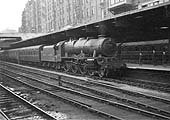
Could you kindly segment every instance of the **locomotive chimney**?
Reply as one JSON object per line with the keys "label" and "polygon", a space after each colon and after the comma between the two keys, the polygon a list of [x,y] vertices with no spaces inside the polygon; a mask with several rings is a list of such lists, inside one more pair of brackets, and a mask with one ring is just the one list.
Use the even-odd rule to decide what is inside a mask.
{"label": "locomotive chimney", "polygon": [[104,35],[108,35],[108,26],[110,26],[106,24],[108,23],[101,22],[97,25],[99,25],[98,32],[99,34]]}

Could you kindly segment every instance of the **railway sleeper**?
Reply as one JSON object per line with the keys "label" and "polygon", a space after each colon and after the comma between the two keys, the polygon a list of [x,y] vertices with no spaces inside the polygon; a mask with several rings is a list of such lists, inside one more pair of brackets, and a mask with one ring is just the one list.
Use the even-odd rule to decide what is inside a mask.
{"label": "railway sleeper", "polygon": [[10,105],[2,104],[4,105],[0,105],[1,109],[4,110],[10,110],[10,109],[20,106],[18,104]]}
{"label": "railway sleeper", "polygon": [[[10,118],[10,120],[14,120],[25,119],[33,116],[33,115],[32,114],[28,114],[28,115],[21,116],[17,116]],[[34,118],[35,116],[34,114],[34,116]]]}
{"label": "railway sleeper", "polygon": [[8,114],[12,113],[16,113],[19,109],[20,108],[14,108],[7,110],[7,109],[2,111],[5,113]]}
{"label": "railway sleeper", "polygon": [[[8,99],[10,97],[6,96],[0,96],[1,101],[3,99]],[[1,95],[1,94],[0,93],[0,95]]]}
{"label": "railway sleeper", "polygon": [[16,101],[9,99],[5,99],[7,100],[0,100],[0,104],[4,104],[9,103],[7,104],[12,103]]}
{"label": "railway sleeper", "polygon": [[17,112],[16,111],[15,116],[25,116],[33,114],[32,113],[32,111],[30,110],[26,110],[28,111]]}

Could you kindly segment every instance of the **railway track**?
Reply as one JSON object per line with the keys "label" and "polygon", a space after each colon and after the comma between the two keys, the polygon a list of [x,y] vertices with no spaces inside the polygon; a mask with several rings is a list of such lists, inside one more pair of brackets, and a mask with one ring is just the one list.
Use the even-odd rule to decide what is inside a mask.
{"label": "railway track", "polygon": [[[114,78],[116,79],[110,78],[102,78],[95,76],[87,76],[89,77],[96,80],[101,80],[110,82],[114,82],[120,84],[127,84],[133,86],[139,87],[141,88],[155,90],[165,92],[170,93],[170,84],[168,83],[164,83],[156,81],[152,81],[140,79],[130,78],[131,77],[125,78],[126,77],[118,78]],[[77,73],[75,74],[68,72],[66,74],[74,75],[83,77],[85,76]],[[45,69],[47,69],[46,67]],[[50,68],[49,70],[51,70]]]}
{"label": "railway track", "polygon": [[[129,85],[138,87],[148,89],[160,91],[170,93],[170,86],[169,82],[164,83],[156,81],[151,80],[151,81],[149,80],[137,79],[129,77],[124,77],[120,78],[114,77],[116,78],[101,78],[97,76],[87,76],[89,77],[96,80],[102,80],[110,82],[113,82],[121,84],[127,84]],[[74,74],[76,73],[67,72],[66,74],[81,76],[82,76],[82,75],[78,73]],[[160,77],[159,75],[158,77]]]}
{"label": "railway track", "polygon": [[[99,115],[97,116],[102,116],[108,118],[106,119],[121,120],[125,120],[120,118],[119,118],[113,115],[109,114],[106,113],[101,111],[94,108],[91,108],[91,106],[82,102],[80,102],[71,98],[65,97],[67,96],[58,95],[54,92],[59,91],[57,90],[54,88],[53,89],[49,86],[46,86],[42,84],[37,85],[38,83],[32,83],[34,82],[28,83],[28,79],[26,80],[27,82],[22,81],[19,79],[9,75],[1,73],[3,74],[1,75],[3,75],[12,79],[14,79],[18,81],[19,82],[20,82],[25,85],[38,90],[42,92],[44,92],[57,98],[70,103],[70,104],[74,104],[73,105],[78,107],[82,109],[85,109],[91,112],[92,113]],[[43,85],[43,87],[39,87],[41,86]],[[61,91],[59,89],[60,93]],[[96,119],[98,118],[93,118]],[[17,84],[16,82],[15,84]],[[99,118],[98,120],[100,120]],[[45,87],[47,88],[44,88]]]}
{"label": "railway track", "polygon": [[55,118],[54,118],[41,109],[32,104],[16,94],[7,87],[0,84],[0,108],[1,108],[0,112],[4,117],[7,120],[12,120],[27,119],[46,120],[55,120]]}
{"label": "railway track", "polygon": [[[83,96],[82,100],[81,100],[77,102],[81,103],[85,103],[82,101],[90,101],[86,98],[91,98],[92,100],[99,101],[101,107],[101,103],[108,104],[104,106],[108,108],[116,107],[126,109],[129,113],[129,111],[133,111],[134,113],[133,114],[139,113],[144,116],[151,117],[152,119],[157,118],[165,119],[169,119],[170,115],[169,104],[170,104],[169,100],[160,98],[154,96],[144,95],[139,93],[122,90],[113,86],[90,80],[86,81],[80,80],[69,79],[69,81],[65,79],[61,78],[60,80],[56,79],[57,75],[47,73],[43,72],[38,72],[36,69],[34,72],[33,68],[31,71],[27,69],[27,70],[22,69],[22,72],[24,72],[24,74],[20,72],[21,73],[16,73],[23,77],[29,78],[36,80],[41,79],[40,81],[36,82],[36,84],[40,84],[37,82],[43,82],[43,84],[48,84],[50,80],[51,81],[50,86],[52,86],[56,88],[61,90],[63,95],[66,96],[71,96],[71,94],[74,94],[75,99],[77,95],[77,99]],[[146,104],[146,102],[148,102],[156,104],[152,106],[151,104]],[[163,106],[169,106],[166,108],[160,107],[160,105]],[[94,105],[85,104],[88,106],[92,107]],[[139,117],[135,117],[139,119],[142,119]],[[15,69],[15,74],[16,72],[16,67]],[[77,100],[74,99],[74,101],[77,101]],[[32,78],[30,77],[35,76]],[[61,84],[60,85],[60,86],[57,85]],[[8,73],[10,72],[9,70]],[[30,82],[31,83],[34,81]],[[140,101],[145,101],[143,102]]]}
{"label": "railway track", "polygon": [[146,88],[154,90],[162,91],[165,92],[170,93],[170,84],[169,83],[165,83],[153,81],[139,79],[129,78],[124,78],[122,79],[127,81],[127,84],[140,87],[142,88]]}
{"label": "railway track", "polygon": [[[51,88],[47,86],[43,85],[43,88],[40,87],[36,85],[33,84],[35,83],[30,83],[24,82],[20,80],[19,79],[9,75],[10,74],[3,74],[2,72],[1,76],[5,77],[8,81],[9,82],[4,82],[7,80],[1,80],[1,84],[2,83],[6,86],[10,87],[12,89],[17,90],[17,93],[21,94],[22,96],[23,97],[29,101],[30,101],[34,102],[32,103],[39,107],[58,120],[62,119],[77,120],[85,119],[104,120],[110,120],[111,118],[114,120],[118,120],[115,118],[113,119],[113,117],[95,110],[96,109],[91,109],[90,107],[83,103],[77,102],[71,99],[64,97],[62,97],[53,93],[54,89]],[[38,99],[36,101],[35,98],[32,98],[33,94],[33,92],[38,94],[35,95],[41,96],[41,100],[42,99],[46,99],[47,97],[47,101],[44,105],[44,100],[42,100],[42,104],[39,100],[40,98],[36,98]],[[31,95],[31,97],[29,99],[27,96],[29,92]],[[44,94],[46,98],[42,98],[42,95],[38,95],[41,93],[44,97]],[[22,85],[22,90],[19,91],[18,92],[18,87],[20,90]],[[84,109],[87,109],[91,112],[88,112]],[[57,105],[53,104],[57,101]],[[55,102],[53,103],[51,105],[51,102]],[[51,106],[52,108],[49,107]],[[44,118],[43,120],[45,120]],[[48,120],[50,120],[49,118]],[[44,88],[45,87],[47,88]],[[54,100],[51,100],[52,99]]]}
{"label": "railway track", "polygon": [[[109,78],[101,78],[97,76],[88,76],[91,78],[97,80],[102,80],[110,82],[113,82],[121,84],[127,84],[129,85],[138,87],[148,89],[154,90],[161,91],[165,92],[170,93],[170,86],[169,82],[164,83],[152,80],[150,81],[151,80],[137,79],[130,77],[123,77],[119,78],[121,77]],[[66,72],[71,75],[75,75],[75,74],[74,74],[70,72]],[[163,77],[163,75],[167,76],[167,72],[166,74],[161,73],[162,75]],[[83,75],[77,74],[76,74],[77,76],[81,76]],[[152,74],[152,76],[156,75],[157,74]],[[158,77],[160,77],[159,75]]]}
{"label": "railway track", "polygon": [[137,79],[128,77],[116,78],[117,79],[109,78],[102,78],[102,79],[96,76],[91,77],[96,80],[102,80],[110,82],[113,82],[121,84],[127,84],[133,86],[139,87],[141,88],[155,90],[165,92],[170,93],[170,84],[168,83],[164,83],[153,81],[145,80],[141,79]]}

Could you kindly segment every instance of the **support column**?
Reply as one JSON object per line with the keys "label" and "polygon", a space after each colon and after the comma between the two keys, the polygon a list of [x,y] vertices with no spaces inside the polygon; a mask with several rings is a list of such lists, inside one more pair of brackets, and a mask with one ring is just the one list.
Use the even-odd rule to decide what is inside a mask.
{"label": "support column", "polygon": [[169,29],[168,32],[169,32],[168,35],[169,35],[168,38],[169,39],[168,43],[168,47],[167,58],[168,56],[167,64],[170,65],[170,31],[169,33],[170,28],[167,29]]}

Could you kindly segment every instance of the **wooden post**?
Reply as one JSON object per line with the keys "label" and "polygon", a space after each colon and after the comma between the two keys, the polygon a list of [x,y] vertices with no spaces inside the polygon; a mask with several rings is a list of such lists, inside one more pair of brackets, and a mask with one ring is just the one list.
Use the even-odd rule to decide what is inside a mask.
{"label": "wooden post", "polygon": [[59,74],[58,78],[58,82],[59,86],[62,86],[61,77]]}
{"label": "wooden post", "polygon": [[156,53],[154,49],[152,52],[152,64],[155,65],[156,65],[156,60],[155,53]]}
{"label": "wooden post", "polygon": [[166,52],[164,50],[162,53],[162,64],[164,67],[166,60]]}
{"label": "wooden post", "polygon": [[140,52],[139,55],[139,65],[142,65],[142,52]]}
{"label": "wooden post", "polygon": [[[170,65],[170,35],[169,35],[169,41],[168,41],[167,64]],[[170,34],[170,33],[169,33]]]}

